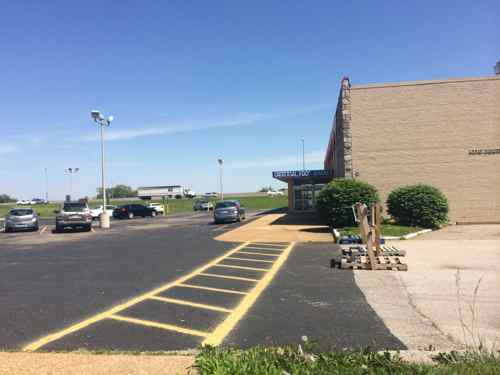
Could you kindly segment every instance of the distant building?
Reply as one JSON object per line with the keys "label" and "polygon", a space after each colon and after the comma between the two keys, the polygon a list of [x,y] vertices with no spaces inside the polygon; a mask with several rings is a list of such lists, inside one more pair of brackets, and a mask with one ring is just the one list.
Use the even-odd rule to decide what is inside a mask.
{"label": "distant building", "polygon": [[[390,191],[397,187],[419,183],[430,184],[440,189],[447,196],[450,207],[450,220],[465,223],[500,222],[500,75],[486,77],[351,86],[348,77],[342,80],[338,102],[325,158],[324,169],[333,177],[358,178],[376,186],[384,203]],[[295,210],[314,209],[316,193],[325,181],[326,172],[315,171],[316,175],[299,177],[300,171],[284,171],[290,175],[285,178],[283,172],[274,172],[273,176],[287,182],[289,187],[289,208]]]}
{"label": "distant building", "polygon": [[137,191],[137,196],[142,199],[148,200],[155,199],[159,199],[163,197],[170,198],[177,198],[179,199],[184,197],[184,188],[180,185],[170,185],[168,186],[161,186],[143,187],[139,187]]}

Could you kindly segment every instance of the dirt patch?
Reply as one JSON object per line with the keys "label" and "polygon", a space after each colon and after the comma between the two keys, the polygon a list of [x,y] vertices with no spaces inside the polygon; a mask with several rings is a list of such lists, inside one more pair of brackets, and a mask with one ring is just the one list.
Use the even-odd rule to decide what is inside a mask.
{"label": "dirt patch", "polygon": [[189,369],[194,363],[194,357],[190,356],[170,355],[149,355],[105,354],[51,353],[0,353],[0,374],[11,375],[28,375],[57,374],[78,375],[82,374],[93,375],[144,374],[153,375],[197,373]]}

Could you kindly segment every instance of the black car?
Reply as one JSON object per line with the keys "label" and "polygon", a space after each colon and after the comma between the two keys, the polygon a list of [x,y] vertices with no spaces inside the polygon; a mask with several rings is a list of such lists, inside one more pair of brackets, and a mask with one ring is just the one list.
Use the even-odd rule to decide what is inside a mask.
{"label": "black car", "polygon": [[145,206],[140,204],[129,204],[120,206],[113,210],[113,217],[118,219],[122,219],[126,218],[131,219],[137,216],[146,217],[155,217],[157,214],[156,210]]}

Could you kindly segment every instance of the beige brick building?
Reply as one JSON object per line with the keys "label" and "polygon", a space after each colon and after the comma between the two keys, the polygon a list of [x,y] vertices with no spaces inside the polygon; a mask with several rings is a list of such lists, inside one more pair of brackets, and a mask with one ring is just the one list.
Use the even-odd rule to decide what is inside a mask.
{"label": "beige brick building", "polygon": [[351,86],[348,78],[342,80],[338,103],[325,160],[325,169],[332,171],[335,177],[359,178],[377,186],[384,202],[391,190],[399,186],[420,183],[430,184],[442,190],[449,200],[451,221],[464,223],[479,222],[500,222],[500,75],[487,77]]}

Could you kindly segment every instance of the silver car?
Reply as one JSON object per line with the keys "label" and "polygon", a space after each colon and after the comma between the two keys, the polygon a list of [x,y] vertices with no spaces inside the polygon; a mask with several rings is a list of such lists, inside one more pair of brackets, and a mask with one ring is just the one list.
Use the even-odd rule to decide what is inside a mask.
{"label": "silver car", "polygon": [[241,205],[239,201],[233,200],[229,200],[225,201],[221,201],[216,203],[214,210],[214,223],[229,222],[233,222],[240,221],[245,219],[245,209]]}
{"label": "silver car", "polygon": [[5,224],[5,232],[11,232],[15,230],[24,230],[29,229],[33,230],[38,231],[39,227],[39,221],[38,216],[35,210],[30,208],[12,208],[9,212],[6,217]]}
{"label": "silver car", "polygon": [[213,207],[213,203],[207,200],[197,200],[193,206],[193,210],[196,211],[204,211],[213,210],[214,206]]}

